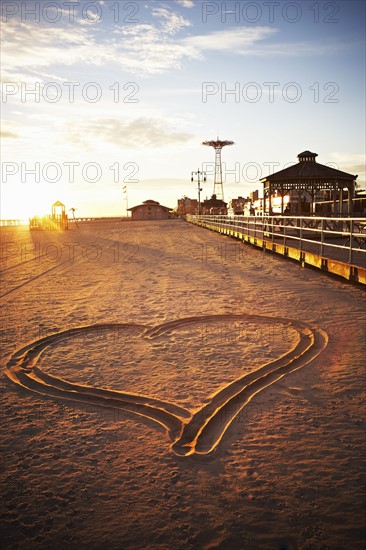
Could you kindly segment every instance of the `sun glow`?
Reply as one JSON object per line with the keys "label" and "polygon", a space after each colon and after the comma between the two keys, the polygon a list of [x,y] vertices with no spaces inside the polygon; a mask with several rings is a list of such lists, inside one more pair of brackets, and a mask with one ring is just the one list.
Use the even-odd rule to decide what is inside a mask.
{"label": "sun glow", "polygon": [[1,219],[27,219],[36,216],[41,217],[51,213],[51,205],[59,198],[55,190],[47,189],[46,186],[39,184],[28,185],[24,183],[11,184],[2,185],[1,194]]}

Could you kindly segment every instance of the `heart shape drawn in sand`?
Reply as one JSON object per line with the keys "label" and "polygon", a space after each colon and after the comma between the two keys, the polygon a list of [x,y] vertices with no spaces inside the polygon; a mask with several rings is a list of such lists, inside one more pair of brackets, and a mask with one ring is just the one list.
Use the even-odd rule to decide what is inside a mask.
{"label": "heart shape drawn in sand", "polygon": [[[18,350],[7,363],[6,373],[13,382],[39,394],[111,408],[122,409],[152,420],[164,427],[168,433],[171,451],[179,456],[190,456],[203,457],[214,453],[228,428],[235,418],[257,393],[294,371],[299,369],[313,361],[325,348],[329,340],[326,333],[305,323],[285,318],[277,318],[258,315],[239,314],[237,315],[215,315],[185,318],[152,327],[131,323],[127,324],[98,324],[66,330],[40,339]],[[134,327],[142,338],[153,340],[162,336],[177,328],[188,326],[200,322],[247,321],[269,325],[278,323],[296,330],[299,336],[297,343],[286,353],[251,372],[243,375],[227,384],[212,395],[208,401],[193,413],[189,410],[174,403],[147,396],[71,383],[46,373],[37,365],[40,355],[46,348],[79,335],[130,327]]]}

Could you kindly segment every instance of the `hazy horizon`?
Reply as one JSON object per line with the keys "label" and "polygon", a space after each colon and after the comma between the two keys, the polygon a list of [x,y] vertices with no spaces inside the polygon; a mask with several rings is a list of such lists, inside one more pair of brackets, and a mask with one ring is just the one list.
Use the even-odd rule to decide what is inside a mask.
{"label": "hazy horizon", "polygon": [[259,179],[296,161],[297,154],[307,149],[318,153],[318,161],[358,175],[357,183],[365,187],[364,74],[365,5],[356,1],[324,2],[199,2],[194,0],[115,2],[53,2],[45,9],[42,3],[2,2],[3,73],[2,78],[2,154],[1,219],[22,218],[49,212],[52,203],[58,199],[82,217],[126,215],[126,192],[129,207],[151,198],[174,209],[181,196],[197,197],[197,184],[191,182],[191,172],[199,168],[208,171],[207,183],[203,185],[202,199],[212,195],[214,150],[201,145],[203,141],[217,138],[233,140],[236,144],[223,150],[225,201],[260,188]]}

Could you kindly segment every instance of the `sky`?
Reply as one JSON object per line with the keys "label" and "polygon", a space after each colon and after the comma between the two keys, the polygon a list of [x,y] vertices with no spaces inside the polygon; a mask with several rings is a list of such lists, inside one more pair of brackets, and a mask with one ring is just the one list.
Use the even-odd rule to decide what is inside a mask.
{"label": "sky", "polygon": [[225,201],[262,188],[259,179],[296,162],[298,153],[308,149],[318,154],[318,162],[358,175],[358,183],[365,188],[365,2],[359,0],[331,1],[225,1],[182,0],[33,2],[1,1],[2,82],[1,215],[3,219],[28,217],[49,212],[52,203],[59,200],[81,217],[126,215],[126,209],[150,198],[172,208],[182,196],[197,198],[197,184],[191,181],[191,172],[199,169],[208,172],[200,198],[210,197],[213,193],[214,149],[201,145],[204,140],[233,140],[235,144],[222,150]]}

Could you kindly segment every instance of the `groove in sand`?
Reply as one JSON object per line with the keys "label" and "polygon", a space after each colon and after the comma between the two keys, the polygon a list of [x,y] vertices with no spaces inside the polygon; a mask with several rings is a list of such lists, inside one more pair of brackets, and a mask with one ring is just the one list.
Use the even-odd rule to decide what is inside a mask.
{"label": "groove in sand", "polygon": [[[30,344],[17,351],[7,363],[6,374],[16,384],[40,394],[63,399],[124,410],[152,420],[167,430],[171,444],[171,449],[177,456],[206,456],[214,453],[233,420],[250,401],[258,393],[290,373],[303,367],[315,359],[326,347],[328,340],[327,334],[306,324],[285,318],[276,318],[257,315],[211,315],[181,319],[153,327],[131,323],[125,324],[100,324],[71,329],[45,337]],[[215,393],[208,402],[194,413],[174,403],[139,394],[75,384],[43,372],[37,365],[38,360],[43,351],[50,346],[69,339],[76,335],[97,332],[101,330],[114,330],[123,328],[133,328],[135,334],[142,338],[153,340],[179,328],[202,322],[250,320],[262,324],[279,323],[293,328],[299,333],[299,340],[287,353],[255,370],[234,380]]]}

